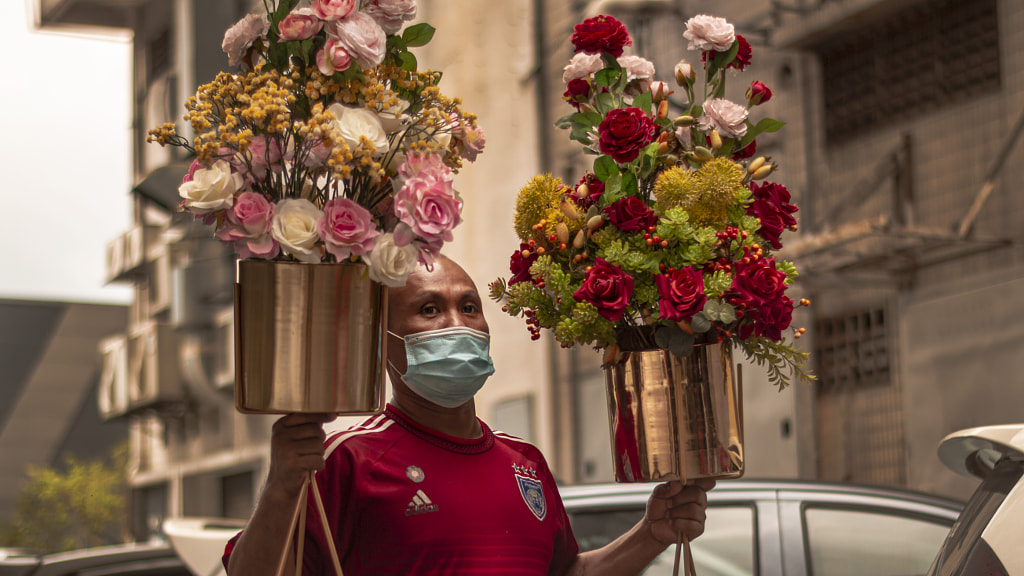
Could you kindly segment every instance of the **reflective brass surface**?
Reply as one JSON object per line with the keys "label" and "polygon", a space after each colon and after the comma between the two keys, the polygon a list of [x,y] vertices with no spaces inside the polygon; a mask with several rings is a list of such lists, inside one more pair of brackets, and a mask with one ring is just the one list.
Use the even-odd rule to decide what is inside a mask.
{"label": "reflective brass surface", "polygon": [[743,445],[741,411],[741,390],[733,366],[731,349],[721,344],[697,345],[689,356],[680,357],[663,350],[629,352],[622,362],[604,367],[613,447],[613,463],[617,481],[622,483],[682,480],[697,478],[737,478],[743,475]]}
{"label": "reflective brass surface", "polygon": [[236,406],[239,411],[250,413],[308,413],[371,414],[383,411],[386,352],[385,337],[387,302],[387,288],[367,278],[365,264],[300,263],[244,260],[238,263],[238,276],[235,288],[235,336]]}

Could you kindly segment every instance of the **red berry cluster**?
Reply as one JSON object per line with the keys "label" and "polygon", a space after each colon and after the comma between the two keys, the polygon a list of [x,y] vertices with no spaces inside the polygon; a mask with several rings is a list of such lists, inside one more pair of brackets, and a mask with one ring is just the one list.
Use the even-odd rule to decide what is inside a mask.
{"label": "red berry cluster", "polygon": [[527,327],[531,335],[531,340],[535,341],[540,339],[540,332],[541,326],[539,320],[538,320],[536,311],[531,309],[526,309],[524,313],[526,320]]}

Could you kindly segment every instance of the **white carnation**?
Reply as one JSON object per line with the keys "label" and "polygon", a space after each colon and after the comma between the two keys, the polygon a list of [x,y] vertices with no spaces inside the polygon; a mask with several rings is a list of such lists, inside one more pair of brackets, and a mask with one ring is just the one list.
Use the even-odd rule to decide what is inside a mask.
{"label": "white carnation", "polygon": [[747,132],[746,120],[748,116],[748,109],[743,106],[721,98],[707,100],[703,105],[704,115],[698,118],[698,126],[703,132],[715,128],[723,138],[742,138]]}
{"label": "white carnation", "polygon": [[599,54],[588,54],[584,52],[580,52],[575,55],[564,69],[562,80],[565,84],[574,79],[585,79],[604,68],[604,64]]}
{"label": "white carnation", "polygon": [[689,42],[687,49],[705,51],[712,50],[721,52],[729,50],[735,40],[735,33],[733,25],[728,23],[725,19],[702,14],[690,18],[686,23],[686,30],[683,35]]}

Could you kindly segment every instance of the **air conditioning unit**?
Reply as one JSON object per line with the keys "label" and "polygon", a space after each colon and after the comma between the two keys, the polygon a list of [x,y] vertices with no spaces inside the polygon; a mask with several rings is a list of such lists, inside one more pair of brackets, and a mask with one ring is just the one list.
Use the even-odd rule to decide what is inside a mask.
{"label": "air conditioning unit", "polygon": [[145,262],[145,237],[143,225],[135,225],[123,235],[124,251],[124,260],[122,268],[125,273],[136,273],[141,272],[141,269]]}
{"label": "air conditioning unit", "polygon": [[151,323],[132,332],[128,338],[128,408],[133,411],[145,408],[157,407],[167,404],[179,403],[185,401],[179,366],[179,337],[172,327],[165,324]]}
{"label": "air conditioning unit", "polygon": [[234,265],[220,253],[221,246],[216,246],[218,252],[211,256],[195,257],[190,253],[186,262],[177,262],[172,272],[171,323],[180,328],[216,328],[215,316],[218,309],[224,304],[232,301],[232,292],[234,281]]}
{"label": "air conditioning unit", "polygon": [[111,420],[125,414],[128,409],[128,353],[127,338],[123,335],[117,335],[102,340],[99,346],[99,351],[102,357],[102,370],[99,384],[98,399],[98,407],[101,417],[105,420]]}
{"label": "air conditioning unit", "polygon": [[214,385],[221,390],[234,387],[235,377],[234,330],[234,307],[228,307],[216,315],[215,328]]}

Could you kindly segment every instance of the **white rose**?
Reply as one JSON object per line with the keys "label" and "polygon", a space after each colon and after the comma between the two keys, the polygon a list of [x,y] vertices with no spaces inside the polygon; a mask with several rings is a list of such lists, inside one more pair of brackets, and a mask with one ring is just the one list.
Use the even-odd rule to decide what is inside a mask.
{"label": "white rose", "polygon": [[371,252],[363,257],[367,262],[369,269],[368,274],[370,279],[381,283],[389,287],[404,286],[408,277],[417,267],[419,249],[412,243],[400,247],[395,245],[393,233],[385,233],[377,238],[374,246]]}
{"label": "white rose", "polygon": [[375,67],[383,61],[387,46],[387,41],[385,32],[373,18],[363,12],[353,12],[348,16],[329,24],[327,28],[329,38],[335,39],[343,46],[345,50],[360,67],[365,70]]}
{"label": "white rose", "polygon": [[703,131],[715,128],[723,138],[741,138],[747,133],[747,126],[745,122],[748,116],[748,109],[743,106],[721,98],[707,100],[703,105],[704,114],[698,120],[699,128]]}
{"label": "white rose", "polygon": [[243,177],[238,174],[232,174],[230,164],[224,160],[216,160],[210,168],[196,170],[191,181],[182,183],[179,188],[179,194],[184,200],[185,207],[194,214],[205,214],[220,210],[229,208],[233,205],[234,195],[243,185]]}
{"label": "white rose", "polygon": [[687,49],[705,51],[712,50],[721,52],[729,50],[735,40],[735,33],[733,25],[728,23],[725,19],[702,14],[690,18],[686,23],[686,30],[683,35],[689,42]]}
{"label": "white rose", "polygon": [[363,11],[373,17],[386,33],[394,34],[401,30],[404,22],[415,18],[417,11],[417,0],[372,0],[363,6]]}
{"label": "white rose", "polygon": [[408,101],[399,98],[394,106],[382,109],[377,112],[378,118],[381,122],[386,133],[392,134],[400,130],[402,126],[409,118],[404,112],[411,105]]}
{"label": "white rose", "polygon": [[580,52],[573,56],[568,65],[564,67],[562,81],[567,84],[574,79],[585,79],[604,68],[604,64],[599,54],[589,54],[584,52]]}
{"label": "white rose", "polygon": [[282,200],[276,205],[271,225],[271,235],[280,244],[283,251],[301,261],[309,263],[315,263],[321,260],[320,252],[316,249],[316,245],[320,238],[317,232],[317,224],[322,216],[321,211],[309,200],[291,198]]}
{"label": "white rose", "polygon": [[355,148],[360,145],[361,137],[365,137],[375,149],[375,154],[382,154],[388,150],[389,143],[381,121],[377,114],[369,109],[349,107],[336,103],[329,106],[327,110],[335,115],[336,119],[332,124],[338,132],[341,139],[351,148]]}

